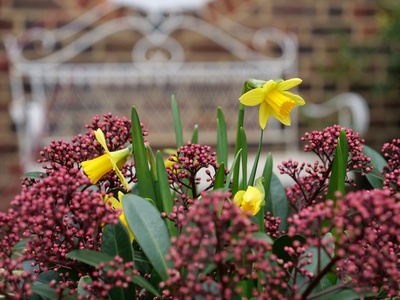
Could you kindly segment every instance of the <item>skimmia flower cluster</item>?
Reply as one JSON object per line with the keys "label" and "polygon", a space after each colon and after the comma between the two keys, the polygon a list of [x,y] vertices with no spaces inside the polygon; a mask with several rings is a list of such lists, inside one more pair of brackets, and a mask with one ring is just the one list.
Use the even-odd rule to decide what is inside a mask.
{"label": "skimmia flower cluster", "polygon": [[[73,137],[70,141],[54,140],[39,153],[44,172],[27,173],[22,181],[22,191],[12,202],[9,211],[0,213],[0,296],[6,299],[287,299],[387,299],[400,297],[400,179],[400,139],[394,139],[383,146],[382,155],[365,145],[365,141],[355,132],[337,125],[306,133],[300,140],[305,143],[304,151],[315,154],[316,162],[309,164],[288,159],[278,167],[280,173],[293,179],[293,186],[284,188],[273,171],[272,155],[268,155],[261,176],[256,178],[264,131],[271,115],[287,127],[291,124],[290,113],[295,107],[306,104],[302,97],[289,91],[301,83],[300,78],[285,80],[247,80],[238,101],[240,105],[233,162],[228,162],[229,146],[223,112],[218,112],[217,152],[210,146],[200,144],[194,133],[191,142],[184,143],[177,102],[172,101],[176,138],[176,150],[168,150],[169,156],[164,158],[161,151],[153,152],[147,139],[148,134],[140,120],[136,108],[132,107],[131,120],[107,114],[95,117],[84,133]],[[242,163],[248,161],[243,110],[259,105],[260,144],[250,174]],[[366,176],[370,184],[369,190],[358,186],[354,176]]]}

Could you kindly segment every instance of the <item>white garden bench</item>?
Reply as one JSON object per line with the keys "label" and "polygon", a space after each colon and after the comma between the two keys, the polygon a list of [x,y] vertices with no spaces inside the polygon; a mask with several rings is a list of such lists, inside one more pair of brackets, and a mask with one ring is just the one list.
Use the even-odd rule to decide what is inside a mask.
{"label": "white garden bench", "polygon": [[[134,14],[102,22],[97,22],[113,10],[112,6],[100,5],[81,17],[62,27],[52,31],[41,28],[32,28],[18,37],[6,37],[5,44],[11,64],[10,75],[12,98],[10,112],[17,129],[21,164],[25,170],[29,170],[35,160],[35,152],[46,144],[50,138],[67,138],[83,131],[83,125],[90,122],[93,115],[111,112],[115,115],[129,117],[132,105],[136,106],[142,121],[150,134],[149,139],[154,147],[172,146],[174,137],[170,100],[171,94],[175,94],[180,106],[185,138],[189,139],[194,125],[198,123],[201,143],[216,144],[216,111],[218,106],[223,107],[228,127],[229,137],[233,143],[237,116],[238,100],[243,83],[248,78],[268,79],[296,77],[298,69],[298,44],[295,36],[272,28],[262,28],[256,31],[235,24],[243,36],[253,36],[249,41],[245,41],[218,28],[202,19],[177,12],[167,17],[157,14],[148,19]],[[135,43],[132,50],[132,60],[125,62],[73,62],[87,49],[99,42],[123,31],[130,31],[142,36]],[[172,35],[180,30],[191,31],[200,34],[224,49],[235,60],[229,61],[188,61],[183,44]],[[269,123],[265,135],[268,143],[278,143],[291,150],[298,148],[298,118],[296,110],[292,116],[292,126],[284,127],[274,120]],[[363,116],[362,120],[356,119],[357,130],[362,131],[368,127],[368,108],[359,96],[351,94],[339,101],[329,102],[329,107],[333,105],[335,109],[357,105],[357,113],[351,115],[351,120]],[[259,137],[258,108],[246,110],[246,131],[249,143],[256,143]],[[39,40],[46,54],[34,59],[24,57],[26,47],[31,47]],[[280,51],[278,56],[267,56],[265,46],[271,44]],[[322,106],[316,106],[315,114],[310,108],[304,111],[315,117]],[[63,44],[60,49],[55,46]]]}

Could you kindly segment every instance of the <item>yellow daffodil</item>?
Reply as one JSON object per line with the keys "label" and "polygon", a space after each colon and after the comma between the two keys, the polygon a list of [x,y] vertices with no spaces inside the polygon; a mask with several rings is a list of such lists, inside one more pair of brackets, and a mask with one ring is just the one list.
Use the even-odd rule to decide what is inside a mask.
{"label": "yellow daffodil", "polygon": [[234,198],[234,202],[246,213],[250,213],[251,215],[255,215],[260,211],[261,207],[261,206],[265,204],[264,197],[264,193],[259,188],[251,186],[249,186],[246,191],[242,190],[240,190],[235,194]]}
{"label": "yellow daffodil", "polygon": [[164,162],[166,169],[170,169],[174,171],[174,173],[179,173],[179,169],[174,169],[174,164],[178,162],[178,159],[175,153],[165,160],[164,161]]}
{"label": "yellow daffodil", "polygon": [[95,158],[81,163],[83,169],[86,174],[94,184],[98,182],[105,174],[112,170],[116,173],[124,187],[129,191],[130,187],[127,181],[120,170],[120,168],[124,165],[128,158],[131,153],[131,147],[115,151],[109,151],[106,142],[104,134],[100,128],[95,131],[95,136],[97,140],[102,146],[104,149],[105,154],[101,156]]}
{"label": "yellow daffodil", "polygon": [[110,205],[112,209],[117,210],[117,209],[121,211],[121,213],[119,216],[120,222],[124,225],[128,232],[131,240],[131,243],[134,239],[134,235],[127,222],[125,215],[123,211],[122,203],[124,194],[122,192],[118,192],[118,199],[114,198],[116,197],[111,197],[107,195],[103,198],[103,202],[104,201],[106,205]]}
{"label": "yellow daffodil", "polygon": [[265,129],[270,114],[283,124],[289,126],[291,123],[290,113],[295,106],[300,106],[305,104],[304,99],[300,96],[287,91],[288,90],[298,85],[303,81],[299,78],[293,78],[284,81],[282,80],[270,80],[266,82],[260,87],[255,88],[243,94],[239,99],[242,104],[248,106],[253,106],[260,105],[259,112],[259,124],[262,129]]}

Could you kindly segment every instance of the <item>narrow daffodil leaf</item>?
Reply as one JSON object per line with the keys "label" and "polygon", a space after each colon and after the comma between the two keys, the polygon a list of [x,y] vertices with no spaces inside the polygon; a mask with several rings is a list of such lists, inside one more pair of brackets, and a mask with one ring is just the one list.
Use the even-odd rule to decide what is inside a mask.
{"label": "narrow daffodil leaf", "polygon": [[272,178],[273,170],[273,158],[271,153],[270,151],[267,155],[266,160],[264,167],[263,173],[264,183],[264,189],[266,193],[269,191]]}
{"label": "narrow daffodil leaf", "polygon": [[[165,166],[164,161],[162,155],[159,150],[156,155],[156,161],[158,180],[158,187],[159,195],[162,205],[162,211],[168,214],[172,213],[174,202],[172,197]],[[166,220],[167,227],[171,236],[177,236],[177,229],[174,225],[171,220]]]}
{"label": "narrow daffodil leaf", "polygon": [[343,128],[338,139],[336,151],[334,156],[332,169],[327,195],[327,199],[337,201],[336,192],[340,192],[343,197],[345,194],[345,179],[347,171],[348,159],[348,143],[345,130]]}
{"label": "narrow daffodil leaf", "polygon": [[191,143],[194,144],[198,144],[198,126],[197,123],[194,127],[192,135]]}
{"label": "narrow daffodil leaf", "polygon": [[133,153],[135,164],[136,175],[138,186],[139,194],[141,197],[148,198],[155,200],[155,196],[152,177],[149,168],[147,153],[145,148],[143,136],[139,118],[136,108],[132,106],[132,113],[131,115],[132,121],[131,125],[132,129],[132,143]]}
{"label": "narrow daffodil leaf", "polygon": [[225,118],[222,110],[221,107],[218,107],[217,116],[217,161],[219,164],[224,163],[228,166],[228,151],[229,147],[228,142],[227,131]]}
{"label": "narrow daffodil leaf", "polygon": [[183,146],[183,133],[180,115],[179,109],[176,98],[173,94],[171,97],[171,102],[172,112],[173,116],[175,133],[176,139],[176,148]]}
{"label": "narrow daffodil leaf", "polygon": [[134,235],[136,240],[149,260],[155,270],[162,280],[168,279],[167,269],[170,267],[170,263],[164,258],[170,249],[170,238],[167,227],[158,210],[150,203],[145,199],[136,195],[130,194],[125,194],[123,197],[123,210],[127,221]]}
{"label": "narrow daffodil leaf", "polygon": [[[236,155],[235,154],[234,160],[231,167],[227,177],[226,176],[225,189],[229,189],[230,183],[231,180],[234,172],[235,169],[236,171],[236,167],[240,160],[242,150],[240,149]],[[233,188],[232,186],[232,188],[232,194],[234,195],[237,191],[238,190],[234,191]]]}
{"label": "narrow daffodil leaf", "polygon": [[219,166],[215,176],[214,186],[213,190],[219,189],[224,187],[225,177],[225,167],[224,163],[221,163]]}
{"label": "narrow daffodil leaf", "polygon": [[[241,150],[242,143],[241,141],[241,137],[242,133],[241,132],[244,125],[244,106],[245,105],[241,104],[239,105],[238,118],[236,133],[235,152],[235,157],[237,157],[237,155]],[[234,174],[232,182],[232,193],[235,194],[239,189],[240,167],[240,163],[235,163],[234,166],[233,172]],[[243,89],[244,90],[245,90],[246,82],[243,88]]]}

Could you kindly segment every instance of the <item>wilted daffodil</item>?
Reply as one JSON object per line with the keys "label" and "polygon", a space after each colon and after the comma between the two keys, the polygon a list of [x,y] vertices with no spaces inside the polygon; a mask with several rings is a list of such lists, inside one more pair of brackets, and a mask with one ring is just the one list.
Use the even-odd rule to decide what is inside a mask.
{"label": "wilted daffodil", "polygon": [[234,202],[246,213],[250,213],[251,215],[255,215],[260,211],[261,207],[261,206],[265,205],[265,199],[264,201],[265,196],[264,189],[259,187],[260,186],[252,187],[254,186],[249,186],[246,191],[242,190],[240,190],[235,194],[234,198]]}
{"label": "wilted daffodil", "polygon": [[291,125],[290,113],[295,106],[300,106],[305,104],[304,99],[300,96],[287,91],[288,90],[298,85],[303,81],[299,78],[293,78],[284,81],[282,80],[270,80],[264,83],[261,87],[257,87],[243,94],[239,99],[242,104],[248,106],[253,106],[260,105],[259,112],[259,124],[262,129],[265,129],[269,116],[271,115],[285,125]]}
{"label": "wilted daffodil", "polygon": [[129,191],[130,187],[127,181],[121,172],[120,169],[125,163],[131,153],[131,147],[115,151],[109,151],[106,142],[104,134],[100,128],[95,131],[95,136],[97,140],[102,146],[104,149],[104,154],[91,160],[85,161],[81,163],[83,169],[86,174],[94,184],[98,182],[105,174],[112,170],[116,173],[124,187]]}
{"label": "wilted daffodil", "polygon": [[120,222],[124,225],[128,232],[131,240],[131,243],[134,239],[134,235],[127,222],[123,209],[122,205],[123,197],[124,194],[122,192],[118,192],[118,199],[106,195],[103,199],[106,205],[110,205],[112,209],[117,210],[117,209],[121,211],[121,213],[119,216]]}

